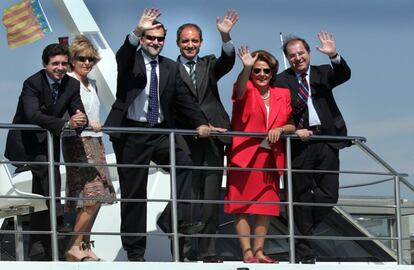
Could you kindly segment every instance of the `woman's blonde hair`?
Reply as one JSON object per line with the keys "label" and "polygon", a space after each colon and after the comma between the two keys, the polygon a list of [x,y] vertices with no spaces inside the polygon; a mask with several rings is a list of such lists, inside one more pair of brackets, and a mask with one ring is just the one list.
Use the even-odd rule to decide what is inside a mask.
{"label": "woman's blonde hair", "polygon": [[[77,59],[75,58],[79,56],[94,57],[95,59],[94,64],[98,63],[101,59],[101,58],[96,48],[95,48],[87,37],[83,35],[77,35],[74,39],[70,46],[71,59]],[[72,65],[71,63],[71,67],[73,68]]]}

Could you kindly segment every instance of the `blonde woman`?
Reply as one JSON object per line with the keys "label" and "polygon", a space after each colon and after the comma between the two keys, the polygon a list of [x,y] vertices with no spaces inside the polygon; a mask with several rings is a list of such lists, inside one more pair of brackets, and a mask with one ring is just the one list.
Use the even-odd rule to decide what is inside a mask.
{"label": "blonde woman", "polygon": [[[84,131],[79,135],[69,132],[65,132],[62,139],[62,146],[65,162],[76,163],[101,164],[106,162],[104,147],[102,141],[101,123],[99,119],[100,111],[100,103],[97,94],[95,81],[87,77],[94,65],[100,60],[98,52],[84,35],[78,35],[73,41],[70,47],[71,57],[70,65],[72,71],[67,74],[80,81],[80,94],[89,122],[89,126],[94,131]],[[65,207],[67,211],[77,211],[73,232],[90,232],[98,212],[102,203],[112,203],[115,196],[115,192],[110,180],[108,168],[103,166],[89,166],[85,167],[73,166],[66,166],[66,196],[83,198],[80,200],[67,200]],[[90,241],[90,234],[75,234],[71,239],[71,243],[66,253],[66,259],[69,261],[100,261],[99,257],[92,251],[93,241]]]}

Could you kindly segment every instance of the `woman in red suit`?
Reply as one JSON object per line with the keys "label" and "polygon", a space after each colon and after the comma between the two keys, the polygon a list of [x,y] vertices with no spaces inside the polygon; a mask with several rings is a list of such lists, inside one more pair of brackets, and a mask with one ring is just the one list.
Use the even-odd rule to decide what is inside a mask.
{"label": "woman in red suit", "polygon": [[[241,46],[238,54],[244,66],[238,77],[233,90],[233,100],[232,131],[268,133],[266,138],[234,137],[229,155],[229,166],[244,168],[284,168],[285,153],[284,142],[279,139],[282,134],[295,132],[295,128],[291,117],[290,94],[288,89],[272,87],[268,86],[276,76],[278,68],[278,62],[272,54],[262,50],[250,53],[246,46]],[[224,207],[225,212],[235,214],[235,227],[240,239],[244,262],[249,263],[257,262],[266,263],[273,263],[277,262],[263,254],[264,242],[271,216],[279,216],[279,204],[261,204],[227,203]],[[283,172],[253,170],[247,171],[229,170],[227,176],[227,188],[225,200],[236,201],[279,202],[279,177]],[[250,238],[244,235],[251,235],[248,214],[256,215],[253,230],[254,236],[264,236],[253,238],[253,247],[251,247]]]}

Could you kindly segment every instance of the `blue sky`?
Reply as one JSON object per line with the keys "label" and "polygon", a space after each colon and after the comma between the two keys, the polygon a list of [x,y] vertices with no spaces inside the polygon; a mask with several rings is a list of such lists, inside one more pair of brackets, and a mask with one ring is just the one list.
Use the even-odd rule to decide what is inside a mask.
{"label": "blue sky", "polygon": [[[168,28],[168,32],[163,55],[175,59],[179,53],[175,43],[175,32],[178,26],[187,22],[196,22],[203,30],[204,42],[200,54],[219,54],[221,45],[220,38],[215,26],[215,17],[223,15],[226,9],[235,9],[241,17],[231,34],[236,47],[246,43],[252,50],[266,49],[275,55],[279,60],[283,69],[282,53],[280,49],[279,32],[290,33],[303,37],[310,43],[312,50],[312,64],[328,64],[328,58],[314,49],[319,43],[316,35],[318,31],[325,30],[334,33],[338,51],[348,62],[352,70],[352,79],[334,90],[336,99],[347,123],[349,135],[363,136],[368,139],[367,145],[396,169],[401,172],[410,174],[409,180],[414,183],[413,139],[414,131],[413,110],[414,90],[411,82],[414,58],[412,52],[414,40],[414,18],[411,13],[414,9],[414,1],[410,0],[352,0],[342,1],[320,0],[275,1],[233,0],[208,1],[204,0],[147,1],[139,0],[85,0],[100,29],[114,51],[118,49],[127,34],[135,25],[144,7],[159,7],[163,13],[160,19]],[[41,51],[48,44],[57,41],[57,37],[69,35],[53,1],[49,0],[41,0],[42,4],[54,31],[39,41],[13,50],[7,47],[5,28],[0,26],[0,51],[3,67],[0,73],[0,123],[11,123],[23,80],[41,68]],[[363,153],[351,148],[341,152],[342,169],[365,170],[378,170],[378,165],[362,157]],[[241,68],[241,62],[237,60],[235,67],[220,83],[222,101],[229,113],[231,110],[231,86]],[[367,177],[344,176],[340,179],[342,184],[371,180]],[[1,10],[19,1],[17,0],[1,0],[0,5]],[[4,149],[5,131],[0,134],[0,152]],[[386,196],[391,194],[389,187],[381,184],[380,188]],[[360,194],[373,194],[372,190],[364,189]]]}

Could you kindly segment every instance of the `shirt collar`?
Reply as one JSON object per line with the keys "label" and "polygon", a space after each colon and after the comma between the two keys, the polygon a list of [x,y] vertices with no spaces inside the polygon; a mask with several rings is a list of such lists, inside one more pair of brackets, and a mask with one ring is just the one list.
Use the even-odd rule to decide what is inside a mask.
{"label": "shirt collar", "polygon": [[46,77],[48,82],[51,87],[53,85],[51,84],[57,83],[61,84],[61,82],[62,80],[55,81],[52,79],[50,77],[46,71],[45,75],[46,73]]}
{"label": "shirt collar", "polygon": [[[298,80],[299,80],[303,79],[301,77],[303,73],[295,73]],[[305,73],[308,74],[306,76],[308,81],[309,81],[308,78],[309,80],[310,72],[310,65],[308,69]]]}
{"label": "shirt collar", "polygon": [[192,61],[194,61],[196,64],[198,60],[198,55],[191,60],[188,59],[181,55],[179,57],[180,64],[181,62],[184,66],[185,65],[189,62]]}
{"label": "shirt collar", "polygon": [[145,65],[149,65],[151,61],[157,61],[157,63],[159,62],[159,58],[157,55],[156,58],[153,59],[148,56],[145,52],[141,51],[141,53],[143,57]]}

